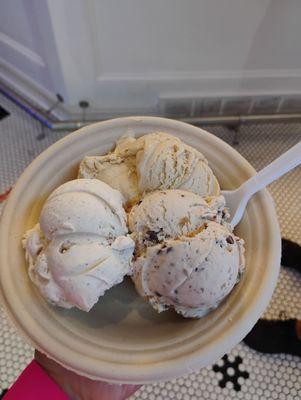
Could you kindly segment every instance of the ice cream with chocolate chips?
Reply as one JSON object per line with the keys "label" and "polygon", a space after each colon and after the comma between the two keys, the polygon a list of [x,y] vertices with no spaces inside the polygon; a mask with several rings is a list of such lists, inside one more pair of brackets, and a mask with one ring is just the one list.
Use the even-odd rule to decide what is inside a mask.
{"label": "ice cream with chocolate chips", "polygon": [[185,317],[201,317],[216,307],[230,292],[236,283],[244,267],[244,254],[243,241],[234,235],[226,221],[227,215],[223,197],[204,199],[190,192],[175,190],[168,190],[155,192],[148,195],[141,202],[132,209],[129,215],[129,227],[136,242],[136,250],[133,279],[138,292],[159,312],[171,307]]}
{"label": "ice cream with chocolate chips", "polygon": [[[171,134],[160,132],[156,132],[136,138],[128,136],[118,140],[114,151],[102,156],[86,156],[80,164],[79,179],[65,183],[54,191],[47,200],[41,212],[39,223],[25,234],[23,242],[29,266],[29,276],[47,301],[66,308],[76,307],[87,312],[106,291],[123,280],[125,275],[131,275],[139,294],[147,299],[158,312],[171,308],[185,317],[201,317],[214,308],[231,292],[244,267],[244,250],[243,241],[234,235],[227,221],[229,216],[217,180],[203,155]],[[128,218],[124,209],[129,210]]]}

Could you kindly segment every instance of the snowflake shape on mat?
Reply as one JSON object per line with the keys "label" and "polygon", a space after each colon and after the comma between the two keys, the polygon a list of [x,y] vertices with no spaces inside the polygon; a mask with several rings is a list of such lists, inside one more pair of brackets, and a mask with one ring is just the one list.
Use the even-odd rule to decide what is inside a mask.
{"label": "snowflake shape on mat", "polygon": [[242,386],[238,383],[238,379],[241,377],[245,379],[249,378],[249,373],[246,371],[240,371],[239,366],[243,361],[240,356],[236,356],[233,362],[229,361],[227,354],[222,357],[223,365],[221,366],[214,364],[212,368],[214,372],[222,372],[223,378],[219,381],[219,385],[222,389],[226,387],[227,382],[233,382],[233,387],[235,391],[240,391]]}

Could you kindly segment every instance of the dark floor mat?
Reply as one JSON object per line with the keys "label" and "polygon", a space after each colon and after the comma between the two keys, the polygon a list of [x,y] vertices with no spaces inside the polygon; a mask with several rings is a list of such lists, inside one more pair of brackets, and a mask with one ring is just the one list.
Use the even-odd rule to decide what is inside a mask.
{"label": "dark floor mat", "polygon": [[0,105],[0,120],[1,120],[9,115],[10,115],[10,113],[2,107]]}

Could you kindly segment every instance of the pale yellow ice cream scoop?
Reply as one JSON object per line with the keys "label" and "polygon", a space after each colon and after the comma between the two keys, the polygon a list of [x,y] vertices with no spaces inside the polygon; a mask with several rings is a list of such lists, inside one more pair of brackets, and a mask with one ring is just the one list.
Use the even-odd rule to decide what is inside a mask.
{"label": "pale yellow ice cream scoop", "polygon": [[142,149],[137,152],[137,158],[138,184],[140,192],[149,192],[154,190],[167,189],[184,189],[203,196],[219,195],[219,184],[202,153],[184,143],[178,138],[172,135],[162,132],[144,135],[144,145]]}
{"label": "pale yellow ice cream scoop", "polygon": [[96,178],[105,182],[122,193],[127,204],[133,203],[145,193],[162,189],[184,189],[203,196],[213,196],[218,195],[220,190],[218,182],[202,153],[182,142],[179,138],[164,132],[155,132],[140,137],[136,139],[132,137],[124,137],[119,140],[114,151],[104,156],[86,156],[80,164],[79,177],[84,178]]}

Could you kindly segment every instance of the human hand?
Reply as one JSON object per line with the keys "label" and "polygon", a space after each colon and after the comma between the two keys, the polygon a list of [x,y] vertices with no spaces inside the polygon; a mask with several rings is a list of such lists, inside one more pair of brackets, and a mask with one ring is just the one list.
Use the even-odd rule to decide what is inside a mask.
{"label": "human hand", "polygon": [[64,391],[70,398],[72,400],[122,400],[126,399],[134,393],[141,386],[135,385],[123,385],[111,384],[100,381],[96,381],[86,378],[66,369],[38,351],[35,351],[35,359],[46,371],[51,377]]}

